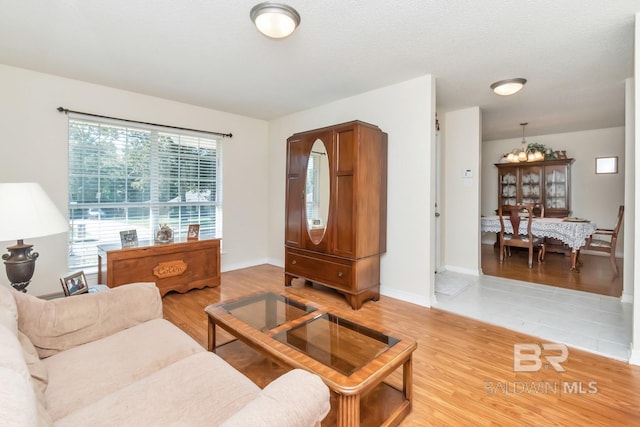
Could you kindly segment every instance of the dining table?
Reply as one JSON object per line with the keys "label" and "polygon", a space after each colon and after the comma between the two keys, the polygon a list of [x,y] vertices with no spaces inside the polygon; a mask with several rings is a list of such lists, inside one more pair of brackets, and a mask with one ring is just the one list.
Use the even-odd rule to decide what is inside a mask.
{"label": "dining table", "polygon": [[[532,218],[531,233],[537,237],[542,237],[553,238],[561,241],[571,249],[571,271],[578,271],[577,266],[577,258],[580,248],[584,246],[588,238],[595,232],[597,225],[587,219],[570,217],[568,218]],[[499,233],[501,230],[499,215],[481,216],[481,231],[488,232]],[[520,222],[519,230],[519,234],[527,234],[527,227],[528,221],[524,220]],[[504,224],[506,233],[514,233],[509,219],[505,217]]]}

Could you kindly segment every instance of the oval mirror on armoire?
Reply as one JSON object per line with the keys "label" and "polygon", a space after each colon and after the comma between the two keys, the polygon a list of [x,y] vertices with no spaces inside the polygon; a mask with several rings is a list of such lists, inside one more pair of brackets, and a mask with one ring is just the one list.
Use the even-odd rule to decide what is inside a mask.
{"label": "oval mirror on armoire", "polygon": [[328,217],[330,196],[330,173],[328,161],[327,151],[324,144],[321,139],[316,139],[312,147],[308,160],[306,172],[305,201],[305,206],[307,229],[310,239],[316,245],[321,242],[325,234]]}

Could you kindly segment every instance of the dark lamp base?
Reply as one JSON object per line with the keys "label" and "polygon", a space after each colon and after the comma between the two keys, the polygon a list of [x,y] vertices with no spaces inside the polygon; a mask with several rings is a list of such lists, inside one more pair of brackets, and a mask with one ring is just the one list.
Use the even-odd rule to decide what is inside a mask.
{"label": "dark lamp base", "polygon": [[37,252],[32,252],[32,245],[23,243],[23,240],[18,240],[16,245],[11,246],[7,248],[10,253],[2,255],[6,268],[7,277],[10,281],[13,288],[22,292],[26,292],[26,288],[29,284],[34,273],[35,267],[35,262],[39,255]]}

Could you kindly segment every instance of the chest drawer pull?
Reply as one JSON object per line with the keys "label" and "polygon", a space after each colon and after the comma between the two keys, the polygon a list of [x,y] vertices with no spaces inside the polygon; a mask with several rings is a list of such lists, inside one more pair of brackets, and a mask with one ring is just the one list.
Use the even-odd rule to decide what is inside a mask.
{"label": "chest drawer pull", "polygon": [[298,263],[297,262],[294,258],[294,260],[292,260],[292,264],[294,265]]}
{"label": "chest drawer pull", "polygon": [[337,275],[340,279],[341,278],[344,276],[344,273],[342,272],[338,272]]}

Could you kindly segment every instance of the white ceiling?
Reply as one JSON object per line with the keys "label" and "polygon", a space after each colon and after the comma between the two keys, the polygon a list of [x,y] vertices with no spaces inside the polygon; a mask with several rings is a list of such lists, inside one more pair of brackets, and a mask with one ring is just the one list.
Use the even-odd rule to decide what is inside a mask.
{"label": "white ceiling", "polygon": [[[624,125],[624,81],[633,74],[633,44],[635,13],[640,11],[640,0],[401,0],[284,0],[301,14],[301,25],[289,39],[271,40],[258,33],[249,18],[249,10],[260,0],[0,0],[0,63],[20,67],[262,119],[271,119],[427,74],[436,77],[438,113],[479,105],[483,113],[483,138],[487,140],[522,136],[521,122],[529,122],[527,136]],[[492,81],[521,76],[529,80],[523,91],[511,97],[498,97],[488,89]]]}

